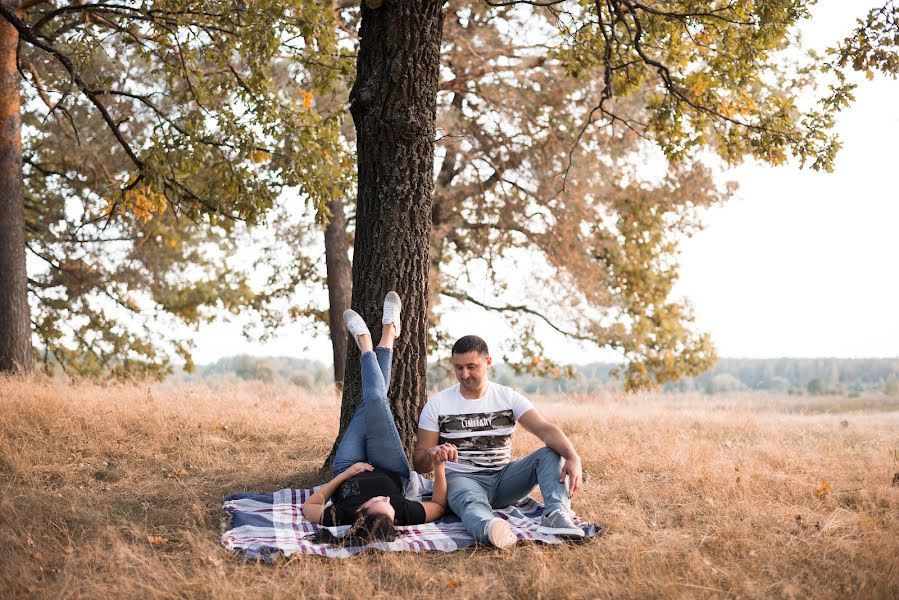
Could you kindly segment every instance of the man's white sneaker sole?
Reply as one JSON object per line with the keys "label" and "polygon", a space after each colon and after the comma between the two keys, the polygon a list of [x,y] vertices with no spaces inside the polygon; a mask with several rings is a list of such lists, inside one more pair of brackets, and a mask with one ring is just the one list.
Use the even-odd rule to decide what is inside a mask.
{"label": "man's white sneaker sole", "polygon": [[584,531],[579,528],[555,528],[539,526],[537,530],[538,533],[546,535],[553,535],[561,537],[574,538],[581,538],[585,537]]}

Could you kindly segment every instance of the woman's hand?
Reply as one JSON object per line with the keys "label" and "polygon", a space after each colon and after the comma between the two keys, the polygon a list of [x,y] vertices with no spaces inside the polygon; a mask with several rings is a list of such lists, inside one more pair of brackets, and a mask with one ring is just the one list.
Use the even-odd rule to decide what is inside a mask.
{"label": "woman's hand", "polygon": [[367,463],[359,462],[354,464],[343,472],[349,478],[364,472],[369,471],[367,472],[373,471],[374,467]]}
{"label": "woman's hand", "polygon": [[356,475],[368,471],[373,471],[374,467],[368,463],[360,462],[354,464],[335,477],[310,496],[303,504],[301,509],[304,516],[311,521],[317,523],[321,523],[321,519],[324,511],[324,506],[342,483]]}
{"label": "woman's hand", "polygon": [[422,503],[425,507],[427,521],[432,521],[442,516],[445,512],[447,504],[447,483],[445,469],[446,460],[435,461],[434,466],[434,484],[431,501]]}

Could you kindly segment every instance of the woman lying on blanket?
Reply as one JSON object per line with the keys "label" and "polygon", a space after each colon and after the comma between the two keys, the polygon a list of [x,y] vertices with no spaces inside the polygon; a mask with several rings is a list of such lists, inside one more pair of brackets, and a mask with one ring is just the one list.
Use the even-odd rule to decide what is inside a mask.
{"label": "woman lying on blanket", "polygon": [[[400,297],[392,291],[385,297],[381,337],[378,347],[373,349],[371,335],[364,320],[355,311],[347,310],[343,315],[346,326],[361,350],[362,399],[338,447],[332,467],[334,478],[315,493],[302,505],[302,513],[309,520],[326,526],[354,525],[345,538],[336,538],[326,530],[319,531],[319,541],[352,545],[374,541],[393,541],[396,537],[395,525],[414,525],[432,521],[445,514],[447,490],[443,463],[435,464],[435,480],[431,502],[418,502],[407,499],[404,494],[417,488],[418,474],[412,471],[399,436],[386,396],[387,385],[390,379],[393,342],[400,331]],[[331,506],[325,506],[330,498],[333,502]]]}

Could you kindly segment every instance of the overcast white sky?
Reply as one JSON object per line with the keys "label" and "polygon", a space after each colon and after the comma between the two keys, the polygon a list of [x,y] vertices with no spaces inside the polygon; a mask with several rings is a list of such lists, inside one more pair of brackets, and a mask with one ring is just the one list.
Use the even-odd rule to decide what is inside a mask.
{"label": "overcast white sky", "polygon": [[[705,214],[706,229],[682,245],[681,278],[675,293],[692,301],[699,327],[710,332],[722,357],[832,356],[839,357],[899,357],[899,150],[899,81],[879,76],[872,81],[861,80],[856,103],[840,117],[838,128],[843,144],[833,173],[815,173],[788,166],[778,168],[746,163],[725,175],[741,185],[732,201]],[[328,339],[308,340],[304,347],[297,340],[308,339],[298,331],[288,331],[265,345],[244,341],[236,324],[216,324],[202,328],[197,337],[196,362],[202,364],[237,353],[310,357],[329,362],[330,350]],[[805,46],[821,50],[848,32],[874,2],[823,1],[814,8],[812,21],[803,28]],[[452,336],[485,331],[497,345],[508,335],[500,319],[475,308],[454,311],[444,320]],[[615,359],[615,355],[549,338],[546,347],[555,358],[576,363]]]}

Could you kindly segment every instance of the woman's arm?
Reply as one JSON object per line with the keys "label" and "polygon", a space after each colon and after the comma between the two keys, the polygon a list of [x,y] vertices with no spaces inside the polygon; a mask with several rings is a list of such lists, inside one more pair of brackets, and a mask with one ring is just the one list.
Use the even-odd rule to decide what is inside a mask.
{"label": "woman's arm", "polygon": [[330,481],[324,485],[304,502],[301,508],[302,514],[309,520],[317,524],[321,522],[321,518],[324,512],[325,505],[340,485],[347,480],[360,473],[366,471],[373,471],[372,465],[360,462],[353,465],[335,477]]}
{"label": "woman's arm", "polygon": [[426,522],[431,522],[441,517],[445,513],[447,505],[447,484],[445,472],[445,463],[441,461],[434,464],[434,485],[431,501],[422,503],[425,510]]}

